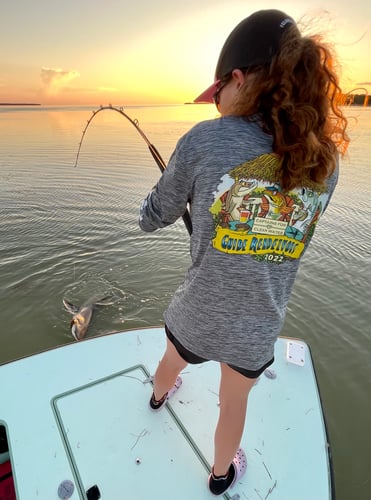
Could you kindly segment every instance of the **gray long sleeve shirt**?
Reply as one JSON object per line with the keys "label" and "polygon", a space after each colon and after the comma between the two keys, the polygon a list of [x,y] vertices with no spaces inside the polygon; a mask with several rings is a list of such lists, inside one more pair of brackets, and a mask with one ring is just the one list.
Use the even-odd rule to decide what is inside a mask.
{"label": "gray long sleeve shirt", "polygon": [[325,187],[309,182],[288,192],[281,191],[278,174],[278,159],[272,152],[272,137],[264,133],[257,122],[250,122],[241,117],[228,116],[198,124],[180,139],[166,169],[153,190],[143,202],[140,211],[140,227],[145,231],[151,231],[171,224],[184,214],[186,207],[190,203],[193,229],[190,245],[192,264],[164,314],[166,323],[179,342],[192,352],[202,357],[235,365],[248,370],[257,370],[272,359],[276,340],[283,325],[288,301],[301,258],[313,234],[317,222],[327,206],[337,181],[337,170]]}

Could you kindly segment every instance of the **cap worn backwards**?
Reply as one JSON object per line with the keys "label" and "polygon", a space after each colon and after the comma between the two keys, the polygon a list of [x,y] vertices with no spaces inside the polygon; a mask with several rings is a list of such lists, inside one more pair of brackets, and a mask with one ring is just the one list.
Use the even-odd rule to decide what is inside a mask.
{"label": "cap worn backwards", "polygon": [[194,102],[213,102],[213,98],[220,80],[229,74],[235,69],[248,68],[252,66],[265,64],[270,62],[279,49],[282,35],[285,31],[286,27],[296,23],[293,19],[282,11],[276,10],[262,10],[254,13],[239,23],[230,34],[225,42],[220,54],[216,68],[215,75],[215,81],[210,87],[194,100]]}

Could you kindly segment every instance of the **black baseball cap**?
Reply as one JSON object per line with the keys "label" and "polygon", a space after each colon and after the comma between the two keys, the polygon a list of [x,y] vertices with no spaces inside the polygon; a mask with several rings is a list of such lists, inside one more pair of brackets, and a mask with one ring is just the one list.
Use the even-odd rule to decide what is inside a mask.
{"label": "black baseball cap", "polygon": [[252,66],[266,64],[270,62],[279,49],[282,35],[289,25],[295,25],[295,21],[289,16],[283,12],[278,10],[261,10],[254,13],[240,22],[230,34],[225,43],[221,51],[216,68],[214,83],[194,100],[195,103],[212,103],[214,95],[221,80],[235,69],[248,68]]}

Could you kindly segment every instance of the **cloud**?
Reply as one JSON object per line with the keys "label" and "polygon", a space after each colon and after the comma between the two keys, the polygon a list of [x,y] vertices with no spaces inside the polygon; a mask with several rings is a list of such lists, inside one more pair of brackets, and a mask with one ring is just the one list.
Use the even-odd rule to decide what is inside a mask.
{"label": "cloud", "polygon": [[57,68],[50,68],[42,67],[40,76],[45,92],[53,94],[57,94],[60,90],[65,89],[69,82],[70,82],[81,75],[75,70],[69,71]]}

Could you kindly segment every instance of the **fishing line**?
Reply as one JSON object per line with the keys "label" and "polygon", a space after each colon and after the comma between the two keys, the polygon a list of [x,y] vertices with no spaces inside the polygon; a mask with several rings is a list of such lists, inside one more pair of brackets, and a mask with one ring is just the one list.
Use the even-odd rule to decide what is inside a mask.
{"label": "fishing line", "polygon": [[[124,111],[122,107],[117,107],[110,105],[106,106],[102,106],[97,110],[92,111],[92,115],[87,121],[87,123],[83,131],[76,156],[75,167],[77,166],[78,161],[83,141],[87,130],[90,124],[96,115],[100,112],[106,110],[112,110],[117,112],[129,121],[135,128],[147,145],[150,152],[152,156],[160,170],[162,173],[166,168],[166,164],[155,146],[150,142],[148,138],[140,127],[137,119],[133,119],[128,115]],[[187,230],[190,235],[192,234],[192,224],[190,214],[187,208],[182,218]]]}

